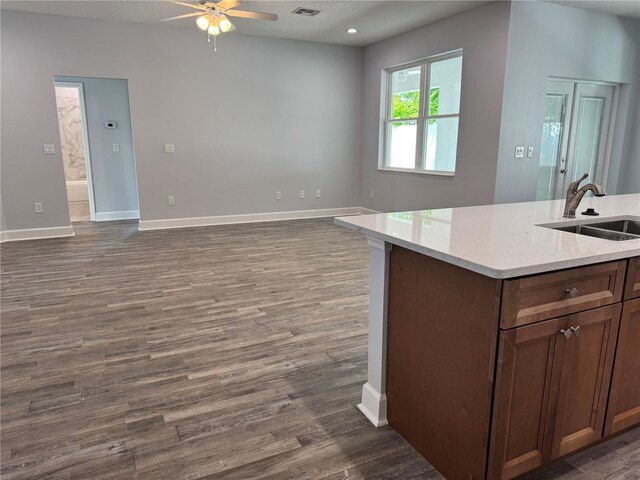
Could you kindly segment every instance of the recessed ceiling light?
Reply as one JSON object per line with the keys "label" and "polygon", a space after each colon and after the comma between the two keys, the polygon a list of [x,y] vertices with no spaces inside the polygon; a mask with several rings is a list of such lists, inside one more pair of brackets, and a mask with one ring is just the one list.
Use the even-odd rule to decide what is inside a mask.
{"label": "recessed ceiling light", "polygon": [[346,30],[347,33],[352,34],[358,33],[356,32],[359,31],[355,28],[351,27]]}

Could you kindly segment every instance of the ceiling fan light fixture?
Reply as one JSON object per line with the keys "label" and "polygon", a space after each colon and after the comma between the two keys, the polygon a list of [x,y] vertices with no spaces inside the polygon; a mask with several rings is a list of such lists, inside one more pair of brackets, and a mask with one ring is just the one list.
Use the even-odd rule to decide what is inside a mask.
{"label": "ceiling fan light fixture", "polygon": [[198,27],[202,30],[206,30],[208,29],[211,22],[208,14],[207,14],[199,16],[196,20],[196,23]]}
{"label": "ceiling fan light fixture", "polygon": [[208,30],[208,34],[211,35],[215,36],[220,34],[221,33],[221,29],[219,25],[219,21],[217,18],[213,18],[209,24]]}
{"label": "ceiling fan light fixture", "polygon": [[232,24],[229,20],[224,14],[220,14],[217,19],[217,24],[221,32],[227,32],[231,29],[233,25]]}

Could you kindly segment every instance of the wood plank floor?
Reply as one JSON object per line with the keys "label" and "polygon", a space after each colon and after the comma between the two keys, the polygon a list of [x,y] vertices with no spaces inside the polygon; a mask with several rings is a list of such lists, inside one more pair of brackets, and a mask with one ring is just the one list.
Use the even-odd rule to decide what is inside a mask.
{"label": "wood plank floor", "polygon": [[[0,458],[2,479],[345,479],[438,479],[443,478],[389,427],[374,429],[355,408],[366,376],[366,352],[368,285],[368,248],[363,237],[325,219],[201,228],[138,233],[136,223],[77,224],[75,238],[8,243],[1,246],[1,419]],[[640,433],[638,429],[533,476],[537,479],[640,479]]]}

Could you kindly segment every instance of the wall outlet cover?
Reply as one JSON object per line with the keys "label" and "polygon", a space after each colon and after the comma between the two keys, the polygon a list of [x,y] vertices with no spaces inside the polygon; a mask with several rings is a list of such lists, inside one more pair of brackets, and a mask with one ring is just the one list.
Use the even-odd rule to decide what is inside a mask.
{"label": "wall outlet cover", "polygon": [[43,147],[43,153],[46,155],[54,155],[55,153],[55,145],[53,144],[44,144]]}
{"label": "wall outlet cover", "polygon": [[35,212],[38,213],[43,213],[43,205],[41,202],[37,202],[34,204]]}
{"label": "wall outlet cover", "polygon": [[524,156],[524,147],[516,147],[515,150],[515,158],[523,158]]}
{"label": "wall outlet cover", "polygon": [[164,153],[166,153],[170,154],[175,152],[174,144],[165,144],[164,147]]}
{"label": "wall outlet cover", "polygon": [[299,197],[300,199],[304,199],[305,197],[305,192],[304,190],[300,190],[299,193]]}
{"label": "wall outlet cover", "polygon": [[175,206],[175,196],[168,196],[168,205],[171,206]]}
{"label": "wall outlet cover", "polygon": [[527,150],[527,156],[528,158],[532,158],[534,155],[534,147],[530,146]]}
{"label": "wall outlet cover", "polygon": [[316,198],[320,198],[321,196],[321,189],[320,191],[319,189],[315,191],[315,196]]}
{"label": "wall outlet cover", "polygon": [[119,144],[115,143],[113,145],[113,150],[114,152],[118,152],[120,151],[120,147]]}
{"label": "wall outlet cover", "polygon": [[281,200],[282,198],[282,192],[280,191],[276,191],[275,198],[277,200]]}

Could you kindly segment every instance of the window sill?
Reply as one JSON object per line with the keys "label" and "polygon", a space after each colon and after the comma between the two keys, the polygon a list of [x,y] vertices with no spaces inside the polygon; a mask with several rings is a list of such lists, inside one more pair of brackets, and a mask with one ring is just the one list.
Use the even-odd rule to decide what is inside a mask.
{"label": "window sill", "polygon": [[456,172],[436,171],[432,171],[411,169],[407,169],[386,167],[378,167],[379,172],[404,173],[413,174],[443,177],[454,177]]}

